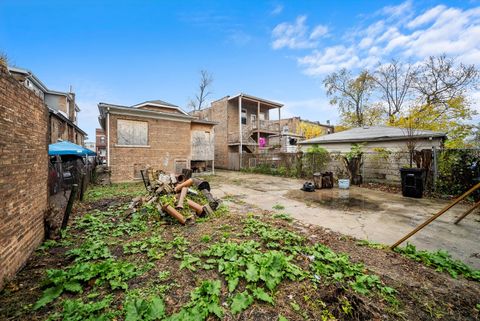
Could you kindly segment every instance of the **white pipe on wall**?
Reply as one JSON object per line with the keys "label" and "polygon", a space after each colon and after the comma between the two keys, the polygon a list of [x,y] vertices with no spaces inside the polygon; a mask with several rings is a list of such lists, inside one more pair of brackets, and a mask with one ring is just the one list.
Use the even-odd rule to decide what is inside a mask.
{"label": "white pipe on wall", "polygon": [[110,128],[109,130],[110,125],[109,116],[109,107],[107,110],[107,166],[110,167]]}

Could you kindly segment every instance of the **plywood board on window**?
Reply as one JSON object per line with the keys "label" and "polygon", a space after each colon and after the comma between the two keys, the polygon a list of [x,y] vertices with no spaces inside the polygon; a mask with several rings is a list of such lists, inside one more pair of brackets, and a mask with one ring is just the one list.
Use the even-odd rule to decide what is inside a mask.
{"label": "plywood board on window", "polygon": [[148,145],[148,122],[128,120],[119,119],[117,122],[117,145],[123,145],[144,146]]}
{"label": "plywood board on window", "polygon": [[214,160],[214,139],[213,132],[205,131],[197,131],[193,130],[192,133],[192,160]]}

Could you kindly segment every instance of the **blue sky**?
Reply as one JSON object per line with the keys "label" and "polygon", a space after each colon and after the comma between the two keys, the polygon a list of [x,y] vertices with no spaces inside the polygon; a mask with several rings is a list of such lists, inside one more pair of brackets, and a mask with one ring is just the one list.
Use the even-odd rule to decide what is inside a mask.
{"label": "blue sky", "polygon": [[[195,93],[201,68],[210,71],[214,77],[211,100],[243,92],[284,103],[283,116],[297,115],[307,119],[338,122],[337,108],[329,105],[321,82],[325,75],[342,67],[354,69],[367,68],[393,57],[412,62],[419,61],[430,55],[438,55],[444,52],[466,63],[480,65],[480,1],[474,1],[184,1],[44,1],[0,0],[0,51],[6,53],[11,63],[33,71],[50,89],[66,91],[72,84],[80,107],[79,124],[93,138],[98,116],[97,103],[101,101],[125,105],[132,105],[149,99],[160,99],[185,107],[188,101]],[[474,93],[471,98],[480,100],[480,94]],[[473,107],[480,110],[478,101]]]}

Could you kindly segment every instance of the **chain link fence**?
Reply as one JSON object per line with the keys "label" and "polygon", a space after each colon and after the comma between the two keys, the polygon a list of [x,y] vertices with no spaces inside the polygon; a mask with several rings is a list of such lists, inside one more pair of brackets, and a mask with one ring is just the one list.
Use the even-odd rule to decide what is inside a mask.
{"label": "chain link fence", "polygon": [[[435,149],[420,151],[416,157],[424,157],[428,160],[415,158],[413,167],[417,163],[427,171],[425,185],[426,190],[442,196],[452,196],[460,194],[479,181],[480,174],[480,149]],[[303,153],[276,153],[242,154],[242,170],[244,171],[299,178],[311,179],[314,172],[333,172],[335,178],[348,178],[348,173],[343,160],[344,154],[338,153],[329,153],[327,157],[313,153]],[[397,186],[401,185],[400,169],[410,165],[410,156],[409,152],[381,150],[377,152],[363,152],[360,172],[364,183],[374,183]]]}

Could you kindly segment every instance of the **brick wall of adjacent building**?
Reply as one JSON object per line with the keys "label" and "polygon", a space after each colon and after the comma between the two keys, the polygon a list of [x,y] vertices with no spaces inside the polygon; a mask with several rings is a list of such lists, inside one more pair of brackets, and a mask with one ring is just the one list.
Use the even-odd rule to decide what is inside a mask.
{"label": "brick wall of adjacent building", "polygon": [[[110,131],[108,139],[110,144],[110,158],[111,178],[112,182],[117,182],[128,181],[139,178],[138,171],[150,166],[161,169],[167,172],[173,172],[175,168],[175,161],[187,160],[189,163],[191,156],[191,139],[190,122],[168,120],[147,118],[122,115],[110,114]],[[148,147],[134,147],[118,146],[117,139],[117,119],[144,121],[148,121]]]}
{"label": "brick wall of adjacent building", "polygon": [[65,141],[69,140],[68,133],[68,127],[66,123],[67,122],[62,121],[58,118],[52,115],[49,120],[50,122],[50,137],[49,142],[50,144],[58,142],[59,140],[63,140]]}
{"label": "brick wall of adjacent building", "polygon": [[[329,133],[334,133],[334,126],[332,126],[324,124],[317,122],[306,120],[304,120],[299,117],[293,117],[291,118],[281,119],[280,124],[282,130],[284,126],[288,126],[288,131],[292,133],[300,134],[304,134],[302,132],[301,123],[307,124],[310,126],[318,127],[323,133],[323,134],[327,134],[329,130],[331,132]],[[275,121],[273,122],[277,122],[279,121]]]}
{"label": "brick wall of adjacent building", "polygon": [[[227,99],[223,99],[213,102],[211,107],[197,112],[196,114],[202,119],[218,122],[218,123],[215,127],[215,167],[222,168],[228,168],[228,134],[231,129],[229,127],[231,124],[228,116],[227,109],[228,102]],[[238,115],[237,117],[237,123],[238,121]],[[237,130],[238,132],[238,125]]]}
{"label": "brick wall of adjacent building", "polygon": [[49,144],[57,143],[59,141],[69,141],[78,145],[83,146],[84,140],[84,135],[80,132],[75,129],[70,123],[68,123],[63,119],[59,117],[53,113],[50,113],[49,119],[50,125],[49,140],[48,138]]}
{"label": "brick wall of adjacent building", "polygon": [[106,145],[107,147],[106,140],[106,136],[102,128],[96,128],[95,146],[98,160],[104,160],[106,156]]}
{"label": "brick wall of adjacent building", "polygon": [[48,112],[42,100],[12,77],[0,61],[0,207],[0,287],[22,267],[30,255],[41,242],[44,236],[44,215],[47,208],[48,154],[47,146]]}

